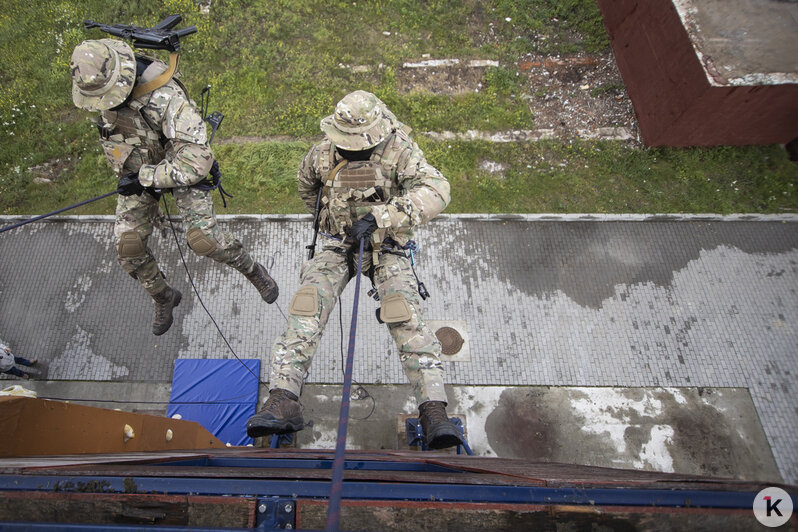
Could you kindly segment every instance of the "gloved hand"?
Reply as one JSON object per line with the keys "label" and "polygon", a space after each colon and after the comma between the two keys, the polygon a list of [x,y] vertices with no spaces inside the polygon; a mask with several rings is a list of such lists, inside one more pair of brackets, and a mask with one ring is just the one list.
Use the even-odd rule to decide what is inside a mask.
{"label": "gloved hand", "polygon": [[361,239],[365,239],[365,249],[371,249],[370,240],[373,233],[378,227],[375,217],[370,212],[354,223],[348,232],[349,238],[353,241],[351,247],[354,250],[359,249],[359,243]]}
{"label": "gloved hand", "polygon": [[212,178],[213,184],[217,184],[222,175],[220,171],[219,165],[217,160],[214,160],[211,168],[209,174]]}
{"label": "gloved hand", "polygon": [[117,192],[122,196],[141,195],[145,189],[138,180],[138,173],[129,172],[123,175],[118,182]]}

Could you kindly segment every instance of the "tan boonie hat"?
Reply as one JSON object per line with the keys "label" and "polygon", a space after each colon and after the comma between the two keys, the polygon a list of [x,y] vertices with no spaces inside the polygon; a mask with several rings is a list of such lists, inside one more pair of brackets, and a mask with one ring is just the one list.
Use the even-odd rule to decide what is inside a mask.
{"label": "tan boonie hat", "polygon": [[394,125],[391,119],[392,115],[385,109],[383,102],[373,94],[362,90],[347,94],[336,106],[335,113],[321,120],[320,128],[328,136],[334,145],[344,150],[357,151],[368,149],[377,145],[390,135],[394,129]]}
{"label": "tan boonie hat", "polygon": [[124,102],[133,89],[136,76],[136,61],[132,48],[124,42],[112,39],[85,40],[75,48],[71,57],[70,67],[73,80],[72,91],[73,102],[77,107],[90,111],[100,111],[110,109]]}

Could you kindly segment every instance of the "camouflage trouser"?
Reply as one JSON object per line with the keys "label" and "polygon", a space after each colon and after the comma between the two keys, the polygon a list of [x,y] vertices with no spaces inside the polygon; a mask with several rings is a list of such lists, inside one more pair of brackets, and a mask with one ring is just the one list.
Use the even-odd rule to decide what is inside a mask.
{"label": "camouflage trouser", "polygon": [[[118,196],[114,229],[119,263],[123,269],[138,281],[150,294],[155,294],[166,288],[166,282],[147,243],[153,229],[153,224],[160,225],[167,222],[160,211],[158,201],[145,191],[142,195]],[[243,273],[250,272],[255,262],[239,241],[230,234],[218,228],[211,199],[210,192],[188,187],[172,188],[174,199],[183,217],[183,226],[189,239],[189,245],[198,254],[209,257],[218,262],[227,264]]]}
{"label": "camouflage trouser", "polygon": [[[323,251],[303,264],[300,276],[301,291],[315,288],[318,301],[316,314],[304,316],[290,312],[287,330],[275,341],[272,351],[272,366],[270,376],[270,389],[281,388],[300,395],[303,378],[310,365],[327,321],[340,295],[351,278],[345,255],[334,251],[334,247],[326,247]],[[441,346],[436,337],[424,322],[420,310],[420,303],[414,276],[408,258],[383,253],[374,271],[374,283],[382,300],[393,293],[400,293],[410,305],[411,318],[405,322],[388,324],[389,330],[398,347],[402,366],[419,404],[430,400],[447,402],[443,381],[443,367],[440,361]],[[371,253],[363,253],[363,272],[367,272],[371,264]],[[355,254],[355,272],[358,258]]]}

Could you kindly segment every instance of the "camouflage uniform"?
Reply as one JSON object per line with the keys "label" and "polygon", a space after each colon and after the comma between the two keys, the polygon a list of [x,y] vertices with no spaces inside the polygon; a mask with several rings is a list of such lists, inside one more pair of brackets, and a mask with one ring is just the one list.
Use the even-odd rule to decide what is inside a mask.
{"label": "camouflage uniform", "polygon": [[[205,180],[214,161],[213,153],[207,143],[206,125],[177,75],[155,90],[136,97],[135,93],[120,107],[134,88],[152,80],[168,69],[163,62],[146,58],[151,64],[136,77],[136,59],[127,44],[111,39],[96,41],[85,41],[75,49],[72,57],[73,99],[77,106],[90,111],[101,111],[97,124],[106,156],[117,176],[138,172],[138,181],[145,187],[170,190],[183,217],[189,246],[198,254],[229,265],[246,275],[253,270],[255,262],[238,240],[218,227],[209,191],[195,186]],[[147,242],[154,225],[160,225],[164,219],[157,199],[146,192],[139,195],[118,196],[114,231],[120,265],[152,295],[160,293],[168,287]],[[98,70],[96,57],[110,57]]]}
{"label": "camouflage uniform", "polygon": [[[421,150],[408,135],[408,131],[374,94],[358,91],[345,97],[336,109],[336,114],[321,121],[326,135],[325,141],[312,147],[302,161],[298,174],[299,194],[310,211],[314,212],[319,189],[323,186],[319,216],[321,232],[343,237],[353,223],[369,213],[374,214],[378,227],[371,239],[373,251],[363,256],[363,271],[371,276],[382,303],[381,315],[398,347],[401,362],[419,404],[429,401],[447,402],[443,384],[443,369],[439,357],[442,347],[423,320],[414,275],[401,247],[412,238],[414,228],[438,215],[450,201],[449,183],[439,171],[427,163]],[[347,252],[348,244],[331,240],[316,256],[303,264],[300,275],[301,287],[290,304],[288,328],[273,345],[270,388],[287,390],[299,397],[304,376],[309,367],[328,318],[345,286],[355,273],[357,256]],[[339,130],[352,115],[352,106],[376,110],[375,123],[358,133],[342,135],[330,126],[337,119]],[[347,161],[334,148],[361,150],[375,145],[368,161]]]}

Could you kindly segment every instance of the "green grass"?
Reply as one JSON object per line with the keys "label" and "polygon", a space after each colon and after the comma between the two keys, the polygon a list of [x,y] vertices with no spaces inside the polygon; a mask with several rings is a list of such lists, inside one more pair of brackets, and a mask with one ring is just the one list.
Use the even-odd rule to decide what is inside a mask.
{"label": "green grass", "polygon": [[[434,160],[452,183],[453,201],[447,212],[527,213],[544,212],[575,213],[591,212],[612,213],[649,213],[662,212],[703,213],[762,212],[773,213],[796,210],[798,195],[795,185],[798,169],[779,147],[678,149],[666,148],[639,150],[619,142],[598,142],[576,141],[569,143],[544,141],[530,144],[446,143],[422,143],[429,160]],[[501,175],[483,170],[473,171],[485,160],[504,165]]]}
{"label": "green grass", "polygon": [[[496,144],[484,142],[434,142],[420,137],[419,143],[427,156],[451,181],[453,199],[446,213],[524,213],[551,212],[652,213],[657,212],[708,213],[758,212],[767,213],[795,212],[798,201],[796,186],[796,167],[779,147],[767,147],[640,150],[619,142],[546,141],[522,144]],[[305,213],[305,208],[297,195],[296,170],[310,142],[260,142],[245,144],[226,144],[215,147],[221,164],[226,190],[236,196],[224,210],[217,192],[214,196],[218,213]],[[99,153],[93,153],[78,164],[89,177],[33,187],[28,196],[19,196],[21,213],[43,212],[112,190],[115,183],[103,176],[104,161]],[[109,198],[78,209],[74,213],[113,213],[113,199]],[[499,174],[480,169],[485,161],[501,164],[504,168]]]}
{"label": "green grass", "polygon": [[[209,15],[200,14],[194,0],[168,0],[157,3],[143,0],[9,1],[0,13],[0,157],[0,214],[44,213],[111,190],[115,184],[86,113],[72,106],[68,66],[72,49],[83,39],[105,37],[99,30],[84,31],[82,19],[151,25],[170,13],[183,13],[185,25],[196,24],[199,32],[185,39],[181,69],[193,96],[206,84],[213,85],[211,108],[227,115],[218,137],[274,135],[305,139],[319,136],[318,122],[345,93],[358,87],[375,92],[415,131],[533,129],[534,119],[521,95],[528,90],[526,74],[515,67],[524,55],[602,51],[609,47],[595,0],[337,1],[303,0],[214,0]],[[790,164],[778,147],[638,150],[621,143],[555,142],[503,145],[480,143],[435,143],[419,138],[429,160],[453,180],[455,198],[448,212],[770,212],[795,211],[798,203],[792,184],[798,181],[798,166]],[[296,194],[295,171],[308,142],[221,144],[214,148],[224,170],[226,187],[236,196],[228,212],[304,212]],[[397,85],[397,69],[406,61],[424,56],[495,59],[503,66],[487,70],[481,91],[453,96],[402,91]],[[36,167],[47,162],[60,170],[52,183],[35,184]],[[111,198],[85,207],[74,213],[111,213],[115,202]],[[479,169],[483,161],[499,162],[506,166],[502,178]],[[355,74],[345,65],[367,65],[370,71]],[[595,96],[618,87],[595,87]]]}

